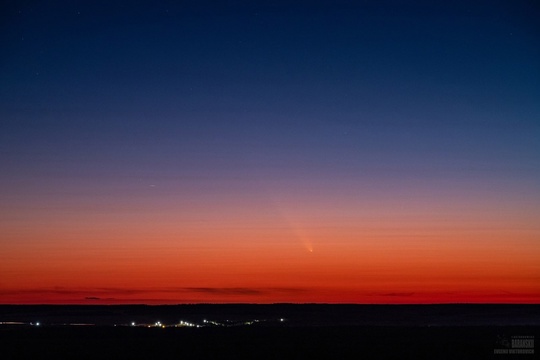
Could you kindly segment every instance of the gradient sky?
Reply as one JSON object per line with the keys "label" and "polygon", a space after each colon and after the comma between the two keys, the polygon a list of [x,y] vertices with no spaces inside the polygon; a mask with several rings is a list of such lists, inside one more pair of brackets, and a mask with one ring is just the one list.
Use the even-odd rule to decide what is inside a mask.
{"label": "gradient sky", "polygon": [[540,7],[536,1],[490,1],[311,1],[162,2],[34,1],[7,1],[0,7],[0,303],[145,303],[248,302],[415,303],[479,302],[540,303]]}

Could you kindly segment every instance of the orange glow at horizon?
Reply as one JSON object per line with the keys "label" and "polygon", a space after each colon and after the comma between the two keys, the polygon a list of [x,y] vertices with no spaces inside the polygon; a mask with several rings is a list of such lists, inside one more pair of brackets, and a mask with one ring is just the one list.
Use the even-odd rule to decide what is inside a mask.
{"label": "orange glow at horizon", "polygon": [[29,228],[3,225],[3,233],[16,240],[1,249],[0,303],[145,303],[244,302],[407,303],[487,302],[537,303],[540,299],[539,231],[532,223],[500,224],[498,228],[472,225],[459,216],[421,215],[405,217],[394,215],[377,219],[345,219],[317,216],[309,212],[289,212],[286,221],[279,215],[258,216],[242,211],[237,213],[231,212],[215,216],[202,225],[194,221],[179,223],[173,215],[141,213],[118,218],[116,222],[99,222],[91,218],[73,218],[70,223],[53,221]]}

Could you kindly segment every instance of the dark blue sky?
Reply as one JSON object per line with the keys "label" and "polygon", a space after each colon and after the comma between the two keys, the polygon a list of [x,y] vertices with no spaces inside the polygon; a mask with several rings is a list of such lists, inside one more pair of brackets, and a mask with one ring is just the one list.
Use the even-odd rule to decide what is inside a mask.
{"label": "dark blue sky", "polygon": [[505,1],[441,3],[427,2],[315,2],[310,4],[294,2],[234,2],[218,5],[213,3],[153,2],[116,5],[105,2],[11,2],[2,9],[2,50],[0,95],[2,164],[13,179],[49,172],[52,177],[79,170],[86,176],[114,176],[116,169],[129,175],[170,176],[193,172],[213,178],[250,171],[281,174],[332,172],[353,177],[364,171],[385,171],[402,176],[461,176],[474,171],[486,172],[481,176],[517,177],[536,181],[539,177],[540,97],[540,30],[535,21],[540,11],[534,1]]}
{"label": "dark blue sky", "polygon": [[13,2],[2,9],[2,50],[0,96],[2,165],[13,178],[82,171],[83,176],[114,176],[116,169],[130,175],[179,176],[179,171],[213,178],[250,171],[279,174],[330,172],[353,177],[362,172],[391,172],[390,176],[461,176],[474,171],[484,171],[483,177],[517,177],[536,181],[539,177],[540,97],[540,29],[535,22],[540,9],[533,1],[505,1],[441,3],[427,2],[317,2],[310,4],[293,2],[194,4],[154,2],[114,5],[104,2]]}

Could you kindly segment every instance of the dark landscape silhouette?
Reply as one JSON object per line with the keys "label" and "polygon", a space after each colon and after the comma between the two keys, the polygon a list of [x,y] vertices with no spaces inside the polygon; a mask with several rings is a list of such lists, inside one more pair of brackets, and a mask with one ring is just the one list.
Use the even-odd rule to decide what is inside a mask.
{"label": "dark landscape silhouette", "polygon": [[[302,359],[371,358],[375,359],[403,357],[422,359],[469,359],[529,357],[534,351],[534,339],[538,338],[540,327],[540,305],[492,304],[402,305],[374,305],[282,304],[263,305],[247,304],[196,304],[155,306],[139,305],[83,306],[41,305],[0,305],[0,344],[8,359],[43,358],[126,358],[173,358]],[[517,337],[524,337],[532,347],[513,349]],[[528,354],[496,354],[496,351],[517,351],[529,351]]]}

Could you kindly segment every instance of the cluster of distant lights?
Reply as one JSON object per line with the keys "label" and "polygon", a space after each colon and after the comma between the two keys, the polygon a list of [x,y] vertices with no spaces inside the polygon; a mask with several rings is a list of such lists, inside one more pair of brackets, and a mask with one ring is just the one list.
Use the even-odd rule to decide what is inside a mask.
{"label": "cluster of distant lights", "polygon": [[134,326],[151,327],[161,328],[172,327],[200,327],[200,325],[196,325],[196,324],[181,320],[178,324],[172,325],[168,325],[164,324],[160,321],[156,321],[155,323],[151,325],[147,324],[138,324],[134,322],[131,322],[130,326]]}
{"label": "cluster of distant lights", "polygon": [[[158,320],[152,324],[139,324],[135,322],[131,322],[129,326],[136,327],[161,328],[174,327],[192,327],[199,328],[205,326],[233,326],[227,320],[225,323],[216,321],[208,320],[203,320],[203,325],[201,325],[182,320],[178,323],[173,325],[167,325]],[[256,319],[255,320],[245,321],[240,323],[236,323],[233,325],[251,325],[262,321]],[[23,325],[29,323],[20,322],[0,322],[0,325]],[[38,327],[42,324],[38,321],[36,322],[30,322],[29,325]],[[92,324],[62,324],[65,325],[94,325]],[[279,322],[283,322],[286,320],[280,317]]]}
{"label": "cluster of distant lights", "polygon": [[[156,323],[150,324],[139,324],[135,322],[131,322],[129,326],[136,327],[159,328],[176,327],[174,328],[181,327],[191,327],[198,328],[206,326],[233,326],[226,322],[224,323],[216,321],[208,320],[203,320],[203,325],[196,324],[191,322],[181,320],[179,323],[172,325],[167,325],[159,321],[154,322]],[[255,323],[259,323],[261,321],[256,319],[255,320],[247,321],[235,324],[238,325],[251,325]],[[279,322],[283,322],[286,320],[280,317]]]}

